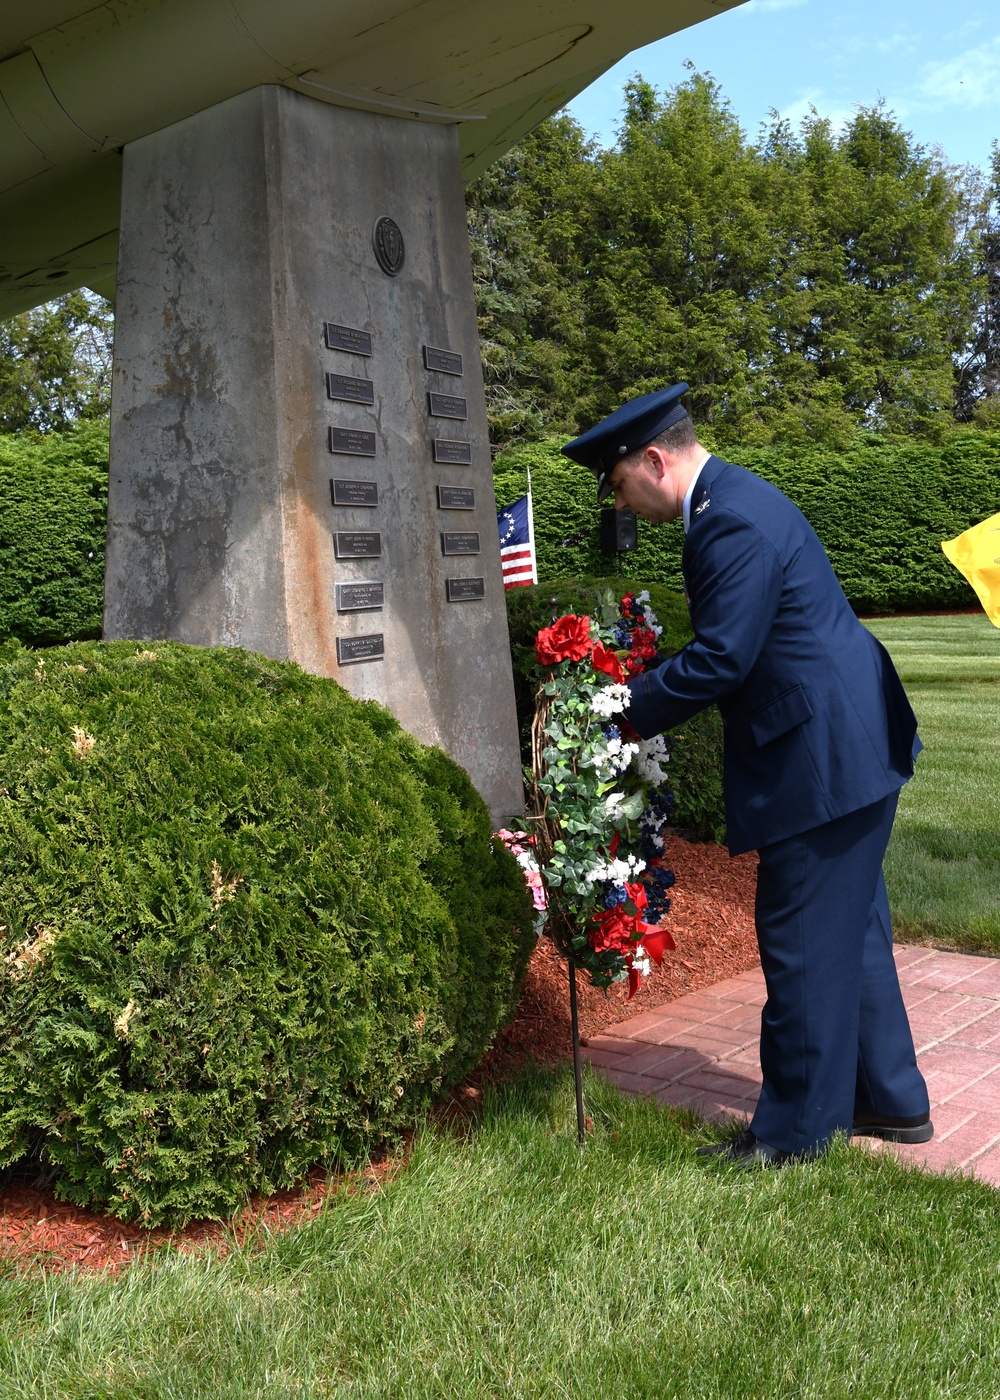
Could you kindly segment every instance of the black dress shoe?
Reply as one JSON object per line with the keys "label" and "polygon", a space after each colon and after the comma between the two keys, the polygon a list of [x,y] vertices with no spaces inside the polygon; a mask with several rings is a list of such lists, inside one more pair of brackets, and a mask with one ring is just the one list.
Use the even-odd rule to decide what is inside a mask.
{"label": "black dress shoe", "polygon": [[799,1159],[795,1154],[774,1148],[763,1142],[750,1130],[746,1129],[735,1138],[728,1141],[699,1148],[696,1155],[706,1157],[717,1156],[742,1168],[761,1167],[778,1168]]}
{"label": "black dress shoe", "polygon": [[905,1144],[917,1144],[929,1141],[933,1137],[934,1129],[928,1113],[912,1117],[895,1117],[871,1115],[857,1115],[852,1126],[852,1136],[870,1136],[880,1138],[887,1141]]}

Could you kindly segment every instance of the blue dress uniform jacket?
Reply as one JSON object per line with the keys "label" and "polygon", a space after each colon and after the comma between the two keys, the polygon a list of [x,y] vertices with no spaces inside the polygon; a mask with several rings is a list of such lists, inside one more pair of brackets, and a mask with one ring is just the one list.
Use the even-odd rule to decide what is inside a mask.
{"label": "blue dress uniform jacket", "polygon": [[770,1147],[805,1156],[823,1149],[835,1132],[850,1132],[858,1115],[916,1118],[928,1112],[927,1090],[918,1068],[893,960],[889,908],[880,868],[900,787],[912,773],[919,742],[913,713],[888,654],[854,616],[817,537],[799,510],[779,490],[737,466],[710,456],[695,484],[682,562],[696,639],[679,653],[629,682],[632,698],[627,718],[644,738],[671,728],[714,701],[725,721],[725,792],[730,851],[759,850],[755,922],[768,995],[761,1022],[761,1093],[750,1127]]}
{"label": "blue dress uniform jacket", "polygon": [[737,466],[711,456],[696,481],[682,562],[695,640],[673,657],[632,681],[628,719],[644,738],[674,727],[714,701],[725,723],[724,774],[729,850],[734,855],[782,840],[874,803],[897,789],[911,776],[918,744],[916,720],[888,653],[854,616],[820,542],[801,512],[775,487]]}

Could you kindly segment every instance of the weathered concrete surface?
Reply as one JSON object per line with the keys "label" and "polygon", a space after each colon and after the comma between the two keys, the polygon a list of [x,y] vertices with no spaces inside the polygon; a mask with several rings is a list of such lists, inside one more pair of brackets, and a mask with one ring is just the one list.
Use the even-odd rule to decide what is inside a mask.
{"label": "weathered concrete surface", "polygon": [[[105,636],[246,647],[335,678],[356,695],[386,703],[410,732],[447,750],[465,767],[497,817],[521,809],[519,758],[485,413],[456,129],[335,108],[270,85],[246,93],[126,148],[113,398]],[[385,579],[387,605],[382,613],[336,614],[335,582],[362,578]],[[381,272],[372,250],[372,226],[385,215],[395,219],[405,238],[405,262],[396,278]],[[383,539],[381,559],[335,560],[334,530],[377,530]],[[336,638],[384,632],[385,660],[338,667]],[[376,432],[375,458],[332,455],[326,444],[329,425]],[[325,395],[327,371],[373,380],[374,405],[333,402]],[[371,332],[371,358],[325,348],[322,329],[327,320]],[[378,508],[332,506],[332,477],[377,481]],[[472,441],[472,466],[434,465],[430,443],[435,436]],[[481,555],[445,560],[439,540],[443,530],[479,531]],[[428,390],[466,397],[469,419],[459,423],[428,416]],[[425,343],[463,355],[462,379],[424,369]],[[485,601],[447,603],[446,577],[483,576]],[[441,511],[437,484],[474,486],[475,511]]]}

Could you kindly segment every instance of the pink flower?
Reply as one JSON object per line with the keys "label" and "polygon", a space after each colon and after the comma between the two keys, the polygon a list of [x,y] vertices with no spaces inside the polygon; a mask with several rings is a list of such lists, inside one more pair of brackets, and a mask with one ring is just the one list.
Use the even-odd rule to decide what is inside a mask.
{"label": "pink flower", "polygon": [[541,874],[537,869],[531,870],[525,870],[526,880],[532,895],[533,905],[536,910],[543,910],[547,908],[547,901]]}

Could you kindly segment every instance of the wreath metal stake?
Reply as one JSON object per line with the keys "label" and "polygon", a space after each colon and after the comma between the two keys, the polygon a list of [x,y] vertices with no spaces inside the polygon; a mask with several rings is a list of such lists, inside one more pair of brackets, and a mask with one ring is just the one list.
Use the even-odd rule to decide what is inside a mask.
{"label": "wreath metal stake", "polygon": [[575,1088],[576,1102],[578,1143],[582,1147],[585,1142],[585,1122],[582,1087],[576,977],[576,965],[571,957],[568,961],[569,975],[569,987]]}

